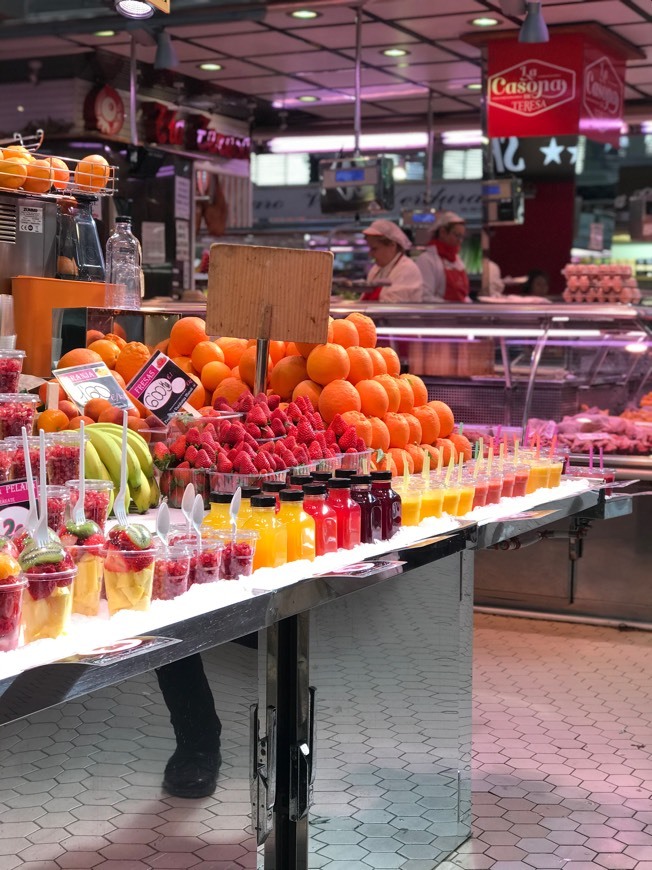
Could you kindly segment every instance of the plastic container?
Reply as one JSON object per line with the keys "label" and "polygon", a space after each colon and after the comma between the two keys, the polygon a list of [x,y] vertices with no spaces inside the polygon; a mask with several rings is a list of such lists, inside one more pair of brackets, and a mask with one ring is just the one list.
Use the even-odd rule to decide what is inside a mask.
{"label": "plastic container", "polygon": [[351,483],[350,479],[334,478],[327,483],[328,498],[327,503],[335,512],[337,516],[338,547],[344,549],[351,549],[361,543],[361,508],[351,497]]}
{"label": "plastic container", "polygon": [[221,425],[225,421],[232,421],[241,419],[244,415],[242,413],[234,411],[229,412],[223,411],[215,411],[214,415],[196,417],[186,412],[180,412],[174,415],[170,420],[167,427],[169,439],[171,444],[178,436],[185,434],[191,429],[197,429],[202,435],[210,425],[215,432],[215,436],[212,435],[212,430],[209,430],[212,437],[219,441],[221,440]]}
{"label": "plastic container", "polygon": [[188,484],[193,484],[196,493],[202,496],[206,510],[210,505],[210,495],[211,489],[223,489],[219,487],[212,487],[210,474],[207,469],[184,468],[171,468],[163,471],[160,478],[159,485],[162,496],[167,498],[168,506],[172,508],[180,508],[185,490]]}
{"label": "plastic container", "polygon": [[[46,456],[47,476],[49,484],[65,486],[68,481],[79,477],[80,455],[81,440],[79,432],[65,432],[51,433],[49,441],[49,449]],[[85,436],[85,443],[89,436]]]}
{"label": "plastic container", "polygon": [[513,497],[521,497],[527,495],[527,489],[530,473],[530,468],[528,465],[519,463],[514,465],[514,478]]}
{"label": "plastic container", "polygon": [[484,475],[479,475],[474,478],[474,486],[475,486],[473,502],[473,509],[485,506],[487,502],[489,479]]}
{"label": "plastic container", "polygon": [[[69,502],[69,491],[66,486],[52,485],[46,487],[47,498],[48,518],[48,527],[58,533],[64,523],[67,509]],[[40,499],[40,488],[35,481],[35,490],[37,501]]]}
{"label": "plastic container", "polygon": [[351,497],[361,508],[361,543],[371,543],[382,539],[382,509],[377,497],[371,493],[371,477],[367,475],[352,475],[351,480]]}
{"label": "plastic container", "polygon": [[191,548],[191,556],[188,582],[188,586],[213,582],[219,579],[219,573],[222,545],[218,534],[219,530],[206,527],[201,527],[201,548],[199,544],[195,531],[184,524],[170,527],[168,538],[168,546],[182,544]]}
{"label": "plastic container", "polygon": [[[0,443],[14,450],[12,462],[11,477],[12,480],[22,480],[26,479],[25,459],[22,441],[22,437],[14,437]],[[40,444],[38,436],[28,437],[28,448],[31,466],[34,479],[38,482],[40,474]],[[48,435],[45,436],[46,445],[45,449],[46,453],[46,467],[50,441]]]}
{"label": "plastic container", "polygon": [[444,491],[438,484],[428,482],[428,485],[424,487],[421,496],[421,511],[420,518],[421,520],[432,517],[437,518],[441,517],[443,510]]}
{"label": "plastic container", "polygon": [[388,540],[400,529],[402,521],[401,498],[392,488],[391,482],[392,478],[391,471],[373,471],[371,475],[372,483],[371,492],[380,502],[382,510],[382,540]]}
{"label": "plastic container", "polygon": [[73,612],[87,616],[94,616],[98,615],[103,585],[104,561],[104,544],[85,545],[81,544],[74,544],[66,547],[76,566],[77,572],[73,587]]}
{"label": "plastic container", "polygon": [[[91,479],[85,479],[84,511],[86,518],[92,520],[104,531],[108,517],[111,500],[111,494],[115,488],[111,481]],[[69,497],[70,508],[74,508],[79,498],[79,479],[65,481]]]}
{"label": "plastic container", "polygon": [[73,603],[73,582],[77,570],[73,568],[57,572],[43,573],[23,572],[28,585],[23,593],[22,616],[25,643],[46,638],[55,639],[66,633],[69,627]]}
{"label": "plastic container", "polygon": [[14,465],[14,460],[16,453],[16,448],[12,443],[0,442],[0,483],[4,483],[10,481],[12,477]]}
{"label": "plastic container", "polygon": [[251,498],[251,515],[242,526],[246,530],[256,531],[259,535],[256,547],[253,564],[254,570],[265,567],[278,567],[286,564],[288,552],[287,530],[285,524],[276,517],[275,508],[276,501],[274,496],[256,495]]}
{"label": "plastic container", "polygon": [[514,467],[506,463],[502,469],[502,479],[501,498],[510,498],[514,496],[515,474]]}
{"label": "plastic container", "polygon": [[530,466],[530,472],[526,489],[526,493],[529,494],[534,492],[541,488],[545,488],[549,487],[550,469],[551,464],[549,460],[540,457],[539,459],[534,458],[528,463]]}
{"label": "plastic container", "polygon": [[402,526],[414,526],[419,524],[421,517],[422,494],[423,486],[421,481],[411,481],[406,486],[402,478],[395,478],[392,482],[392,489],[400,496],[401,500]]}
{"label": "plastic container", "polygon": [[144,550],[119,550],[108,547],[106,553],[104,569],[104,577],[106,597],[111,615],[121,610],[129,610],[144,611],[148,609],[151,603],[156,550],[152,548]]}
{"label": "plastic container", "polygon": [[442,483],[443,493],[443,513],[444,513],[452,517],[458,515],[461,487],[453,483],[447,485]]}
{"label": "plastic container", "polygon": [[190,546],[184,543],[166,547],[161,547],[157,554],[154,569],[152,596],[153,600],[172,600],[187,591],[189,583],[189,576],[192,551]]}
{"label": "plastic container", "polygon": [[214,492],[209,495],[210,507],[209,512],[205,517],[202,524],[202,529],[222,530],[230,528],[231,523],[230,516],[230,507],[233,496],[233,493]]}
{"label": "plastic container", "polygon": [[22,372],[23,363],[25,356],[25,352],[21,350],[0,349],[0,393],[5,394],[18,393],[20,376]]}
{"label": "plastic container", "polygon": [[106,277],[109,284],[105,303],[107,307],[123,309],[139,309],[141,305],[141,289],[143,285],[141,263],[142,257],[140,243],[131,231],[131,218],[126,216],[117,216],[114,233],[108,239],[106,247]]}
{"label": "plastic container", "polygon": [[336,551],[338,547],[337,528],[337,512],[326,502],[327,489],[325,483],[315,483],[304,486],[304,511],[311,516],[315,522],[315,551],[317,556]]}
{"label": "plastic container", "polygon": [[287,561],[289,562],[301,559],[314,560],[316,553],[316,525],[313,517],[308,514],[303,508],[304,495],[302,490],[284,490],[279,493],[281,503],[277,518],[285,525],[287,534]]}
{"label": "plastic container", "polygon": [[371,450],[352,453],[342,453],[340,468],[350,470],[354,473],[359,474],[369,474],[371,469]]}
{"label": "plastic container", "polygon": [[0,440],[10,437],[21,437],[22,427],[26,427],[28,435],[33,433],[36,409],[40,402],[39,397],[28,393],[1,393],[0,398]]}
{"label": "plastic container", "polygon": [[22,604],[24,592],[28,581],[22,576],[16,576],[10,580],[6,580],[0,583],[0,652],[7,652],[18,648],[22,616]]}
{"label": "plastic container", "polygon": [[492,473],[487,475],[487,492],[486,505],[497,504],[500,502],[502,491],[502,474],[492,469]]}
{"label": "plastic container", "polygon": [[457,512],[457,516],[464,516],[471,512],[474,506],[475,488],[475,483],[470,475],[466,474],[463,477],[460,489],[460,497]]}
{"label": "plastic container", "polygon": [[250,576],[253,571],[254,557],[259,534],[251,530],[244,530],[238,529],[234,538],[230,531],[218,532],[218,537],[223,547],[220,566],[219,579],[228,581],[236,580],[241,577]]}
{"label": "plastic container", "polygon": [[272,481],[279,481],[285,483],[287,474],[287,470],[281,470],[264,474],[260,473],[252,474],[243,474],[216,472],[210,472],[209,478],[211,491],[229,492],[233,493],[239,487],[243,489],[255,487],[260,488],[265,482]]}

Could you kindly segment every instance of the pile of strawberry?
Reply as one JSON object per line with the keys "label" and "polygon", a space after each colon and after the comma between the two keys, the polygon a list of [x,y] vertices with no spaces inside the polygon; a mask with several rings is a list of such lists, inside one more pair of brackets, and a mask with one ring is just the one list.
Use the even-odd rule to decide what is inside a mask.
{"label": "pile of strawberry", "polygon": [[356,453],[367,449],[363,440],[357,437],[356,430],[337,415],[328,427],[307,398],[301,397],[281,408],[279,396],[261,394],[257,396],[245,395],[232,408],[224,399],[216,406],[217,410],[241,412],[245,417],[241,420],[216,420],[200,427],[191,427],[168,447],[158,443],[154,448],[154,461],[159,468],[209,468],[218,472],[253,475],[285,470],[336,456],[342,453]]}

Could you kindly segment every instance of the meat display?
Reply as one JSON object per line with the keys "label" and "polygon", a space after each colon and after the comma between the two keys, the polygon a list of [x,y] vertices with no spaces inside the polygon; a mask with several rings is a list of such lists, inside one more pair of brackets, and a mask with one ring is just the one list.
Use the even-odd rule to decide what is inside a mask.
{"label": "meat display", "polygon": [[551,443],[553,436],[557,434],[557,443],[568,448],[572,454],[589,454],[592,446],[594,451],[602,450],[605,454],[636,455],[648,455],[652,453],[652,425],[631,420],[624,416],[611,416],[608,411],[595,407],[584,409],[572,416],[565,416],[558,424],[548,420],[531,419],[528,426],[530,434],[540,434],[542,446]]}

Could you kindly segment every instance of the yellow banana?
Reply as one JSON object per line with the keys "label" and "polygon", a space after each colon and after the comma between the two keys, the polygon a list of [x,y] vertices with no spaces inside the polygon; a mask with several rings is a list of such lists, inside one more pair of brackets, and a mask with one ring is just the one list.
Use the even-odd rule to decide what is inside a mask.
{"label": "yellow banana", "polygon": [[150,507],[154,508],[158,506],[160,499],[160,489],[156,478],[149,478],[150,490]]}
{"label": "yellow banana", "polygon": [[[120,481],[121,449],[121,438],[103,430],[90,426],[85,429],[112,479],[115,487],[119,489]],[[140,484],[143,476],[137,456],[127,443],[127,480],[130,488],[137,488]]]}
{"label": "yellow banana", "polygon": [[135,506],[138,513],[141,514],[146,513],[150,506],[150,497],[151,491],[150,484],[146,476],[142,474],[140,486],[136,488],[131,487],[131,495],[132,501]]}
{"label": "yellow banana", "polygon": [[[136,431],[129,429],[127,433],[128,444],[132,448],[138,459],[141,468],[144,474],[150,479],[153,475],[153,463],[148,444],[142,436]],[[122,427],[115,424],[105,423],[92,424],[93,428],[97,428],[120,438],[122,437]]]}
{"label": "yellow banana", "polygon": [[89,439],[85,444],[85,475],[87,479],[104,480],[111,480],[110,476],[99,456],[96,449]]}
{"label": "yellow banana", "polygon": [[[126,451],[127,461],[127,480],[131,489],[138,487],[144,475],[143,475],[138,458],[128,442]],[[117,445],[118,452],[121,456],[121,434],[117,435],[101,430],[99,432],[100,436],[112,442]]]}

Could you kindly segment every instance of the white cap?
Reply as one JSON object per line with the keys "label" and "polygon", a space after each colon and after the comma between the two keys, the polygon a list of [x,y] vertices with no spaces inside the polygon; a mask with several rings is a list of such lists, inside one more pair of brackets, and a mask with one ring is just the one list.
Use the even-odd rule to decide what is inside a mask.
{"label": "white cap", "polygon": [[437,213],[435,221],[432,228],[433,233],[434,233],[441,228],[453,224],[466,224],[465,219],[451,211],[443,211]]}
{"label": "white cap", "polygon": [[389,220],[383,219],[374,221],[367,229],[363,230],[363,234],[367,236],[383,237],[399,245],[404,251],[409,250],[412,246],[411,242],[405,234],[396,224]]}

